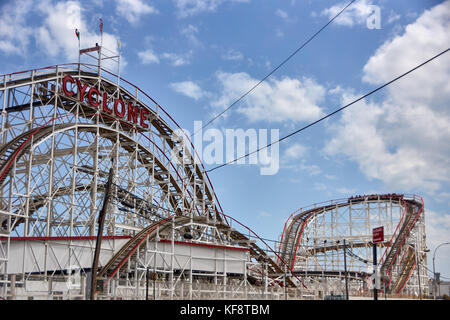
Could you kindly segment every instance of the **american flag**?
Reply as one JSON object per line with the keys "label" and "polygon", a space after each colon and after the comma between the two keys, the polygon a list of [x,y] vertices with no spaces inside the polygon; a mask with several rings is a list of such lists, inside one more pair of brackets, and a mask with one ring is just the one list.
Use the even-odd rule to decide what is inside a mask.
{"label": "american flag", "polygon": [[103,31],[103,22],[101,17],[100,19],[100,32],[102,35]]}

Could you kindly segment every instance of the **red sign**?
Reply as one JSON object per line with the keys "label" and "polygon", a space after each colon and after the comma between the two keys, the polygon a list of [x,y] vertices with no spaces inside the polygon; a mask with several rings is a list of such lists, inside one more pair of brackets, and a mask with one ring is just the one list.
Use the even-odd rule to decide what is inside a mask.
{"label": "red sign", "polygon": [[100,50],[100,46],[96,46],[96,47],[89,48],[80,50],[79,53],[81,54],[95,51],[99,51]]}
{"label": "red sign", "polygon": [[[83,82],[79,79],[74,79],[71,75],[66,75],[62,80],[62,92],[69,97],[76,97],[81,102],[87,103],[93,107],[99,109],[104,113],[112,115],[114,114],[117,118],[125,120],[128,122],[138,125],[143,128],[148,128],[146,121],[148,121],[149,110],[140,107],[130,101],[125,101],[120,98],[112,97],[106,92],[101,92],[95,87]],[[68,89],[67,84],[71,84]]]}
{"label": "red sign", "polygon": [[378,227],[373,229],[373,243],[379,243],[384,241],[384,227],[382,226],[383,227]]}

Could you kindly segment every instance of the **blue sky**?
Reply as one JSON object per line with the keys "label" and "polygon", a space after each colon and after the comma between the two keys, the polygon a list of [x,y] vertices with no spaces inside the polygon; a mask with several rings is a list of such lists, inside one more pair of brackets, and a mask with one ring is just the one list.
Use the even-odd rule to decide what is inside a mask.
{"label": "blue sky", "polygon": [[[253,84],[265,76],[329,20],[334,12],[345,5],[347,1],[251,0],[188,0],[44,1],[0,1],[0,74],[76,61],[77,42],[73,29],[80,29],[82,47],[91,46],[100,41],[98,21],[103,18],[104,44],[115,50],[117,37],[121,39],[122,68],[121,75],[151,95],[186,129],[192,132],[195,119],[206,122],[233,102]],[[211,172],[210,177],[225,212],[248,225],[265,238],[277,239],[288,216],[295,210],[313,203],[365,193],[412,193],[424,196],[429,247],[432,252],[439,243],[450,240],[449,186],[450,174],[450,87],[450,58],[447,54],[387,89],[280,144],[280,169],[276,175],[263,176],[256,165],[232,165]],[[312,121],[442,51],[450,45],[450,1],[387,0],[358,0],[345,13],[245,99],[212,124],[210,128],[279,129],[282,136]],[[450,246],[440,248],[436,267],[450,278]],[[366,26],[372,4],[380,8],[380,28],[371,29]]]}

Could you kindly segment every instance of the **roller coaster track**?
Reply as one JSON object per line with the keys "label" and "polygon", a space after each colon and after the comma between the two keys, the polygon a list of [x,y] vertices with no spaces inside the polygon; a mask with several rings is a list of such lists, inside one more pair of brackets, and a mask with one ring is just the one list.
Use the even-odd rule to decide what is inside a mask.
{"label": "roller coaster track", "polygon": [[[27,151],[28,151],[33,144],[46,137],[52,132],[53,126],[48,126],[41,129],[42,128],[35,129],[22,133],[6,144],[0,149],[0,185],[3,183],[11,169],[14,160],[19,158]],[[56,130],[70,127],[73,124],[60,124]]]}
{"label": "roller coaster track", "polygon": [[[291,271],[293,271],[297,249],[298,249],[298,245],[305,226],[309,219],[314,216],[315,213],[322,209],[326,210],[326,206],[321,208],[314,208],[301,213],[293,218],[293,220],[285,231],[283,231],[282,240],[281,239],[282,244],[280,248],[279,256],[287,263]],[[335,208],[335,204],[329,207]]]}
{"label": "roller coaster track", "polygon": [[[392,268],[398,257],[412,228],[414,227],[416,222],[423,210],[423,199],[421,199],[421,203],[415,200],[404,200],[405,209],[403,217],[396,228],[400,230],[396,236],[396,230],[389,244],[390,249],[383,262],[380,270],[382,275],[389,275],[389,280],[385,287],[388,288],[392,280]],[[403,284],[399,287],[403,288],[407,280],[415,265],[415,264],[410,263],[411,258],[415,262],[414,256],[415,258],[414,252],[410,253],[411,248],[408,246],[408,258],[402,269],[398,278],[394,285],[393,290],[398,289],[399,283]]]}
{"label": "roller coaster track", "polygon": [[[52,153],[35,153],[36,147],[53,136],[71,130],[78,132],[90,132],[113,143],[119,142],[120,147],[131,154],[136,154],[143,167],[153,167],[152,175],[157,184],[168,185],[167,191],[161,188],[161,193],[170,194],[169,200],[172,210],[162,208],[139,197],[116,185],[112,191],[124,211],[132,208],[150,223],[134,235],[101,270],[101,275],[110,277],[119,272],[124,263],[137,257],[140,247],[146,239],[154,239],[157,229],[160,234],[169,231],[173,224],[179,225],[193,220],[212,225],[234,244],[242,244],[249,248],[249,255],[258,261],[264,262],[269,274],[282,273],[282,268],[269,257],[253,240],[228,225],[228,219],[233,219],[224,214],[216,194],[203,165],[195,157],[199,158],[188,136],[194,154],[190,154],[190,149],[180,150],[182,140],[174,139],[175,130],[167,123],[175,123],[175,129],[181,129],[172,117],[147,94],[129,82],[103,69],[102,73],[114,77],[113,81],[97,73],[85,70],[96,66],[81,64],[67,64],[6,75],[0,78],[2,94],[19,92],[21,98],[8,100],[3,109],[7,116],[11,114],[13,119],[28,118],[21,113],[33,112],[39,108],[44,109],[41,115],[28,122],[22,121],[22,127],[12,128],[5,126],[2,144],[0,146],[0,188],[11,187],[18,173],[32,174],[30,169],[41,164],[49,165],[53,159],[73,152],[72,148],[62,149],[52,146]],[[149,130],[102,113],[85,99],[66,95],[60,85],[66,74],[83,82],[89,87],[96,88],[110,97],[124,101],[130,101],[138,107],[148,111]],[[90,194],[104,191],[105,186],[100,183],[89,184],[72,181],[72,185],[55,186],[48,194],[42,191],[23,196],[19,193],[16,199],[23,199],[17,204],[10,204],[11,218],[0,222],[10,233],[26,220],[41,219],[37,211],[59,197],[63,197],[78,192],[84,192]],[[175,164],[166,154],[167,150],[177,152],[179,156],[187,160],[182,166]],[[77,165],[73,170],[103,176],[101,171],[94,173],[93,168]],[[136,135],[147,144],[146,138],[153,146],[151,151],[134,139]],[[77,149],[79,153],[88,152],[91,144]],[[290,278],[285,280],[288,286],[297,286]],[[198,216],[186,214],[197,210]],[[163,215],[159,214],[159,210],[169,210]],[[53,112],[46,114],[46,107]],[[158,145],[161,141],[164,150]],[[44,144],[43,150],[50,147]],[[30,190],[34,190],[31,184]]]}
{"label": "roller coaster track", "polygon": [[416,262],[416,258],[414,250],[410,247],[408,247],[406,255],[406,257],[402,263],[402,269],[397,279],[392,288],[392,291],[399,294],[404,287],[414,269]]}
{"label": "roller coaster track", "polygon": [[[172,225],[178,225],[187,223],[191,221],[189,217],[177,215],[172,216],[151,224],[142,230],[126,243],[103,267],[98,274],[98,278],[108,279],[112,278],[122,267],[126,262],[136,260],[139,252],[139,248],[149,240],[154,240],[156,233],[163,234],[168,232],[172,229]],[[213,224],[218,230],[224,234],[228,234],[233,241],[241,244],[250,245],[249,249],[250,255],[258,261],[267,263],[269,276],[283,273],[282,269],[258,246],[241,233],[226,224],[220,223]],[[290,278],[286,278],[286,285],[292,287],[297,287]],[[194,222],[199,222],[206,223],[205,217],[194,217]]]}
{"label": "roller coaster track", "polygon": [[[406,239],[413,228],[423,210],[423,200],[418,201],[414,195],[414,199],[404,199],[404,195],[393,194],[391,195],[373,195],[337,200],[333,203],[315,207],[302,211],[296,211],[287,219],[281,238],[279,249],[279,255],[281,259],[287,262],[291,269],[291,272],[296,272],[294,269],[295,260],[302,235],[306,226],[312,217],[318,214],[323,214],[336,208],[347,206],[351,204],[361,203],[368,200],[384,200],[388,201],[392,200],[402,202],[404,208],[402,216],[390,241],[383,244],[387,247],[380,261],[381,269],[381,274],[389,276],[389,282],[386,287],[392,282],[392,268],[405,243]],[[414,252],[412,257],[409,253],[399,275],[395,280],[393,289],[397,291],[404,287],[415,265]],[[341,244],[324,247],[319,247],[308,250],[308,254],[312,255],[321,252],[323,253],[329,250],[337,250],[344,247]],[[356,244],[353,246],[365,246],[362,244]],[[364,245],[372,245],[368,243]],[[307,274],[314,274],[309,272]],[[369,262],[364,260],[365,263]]]}
{"label": "roller coaster track", "polygon": [[[13,163],[21,158],[29,149],[40,141],[56,133],[77,128],[77,131],[96,132],[97,128],[95,125],[84,124],[77,124],[65,123],[45,126],[35,129],[30,130],[21,134],[5,145],[0,150],[0,185],[2,185],[13,167]],[[156,166],[154,174],[156,180],[161,182],[170,181],[170,202],[174,208],[181,198],[181,188],[169,171],[158,158],[153,155],[149,150],[139,145],[138,151],[140,156],[138,158],[144,165],[154,162]],[[126,135],[120,134],[119,137],[122,143],[122,147],[127,151],[132,152],[137,151],[129,143],[131,140]],[[100,135],[114,142],[114,137],[110,134],[116,132],[111,129],[102,127],[99,129]],[[29,214],[42,206],[45,196],[34,196],[33,204],[38,206],[30,211]],[[71,191],[69,187],[60,187],[55,192],[54,196],[64,195]],[[189,202],[185,198],[185,207],[189,208]],[[81,187],[78,185],[74,191],[79,191]],[[19,219],[16,221],[23,221],[23,219]]]}
{"label": "roller coaster track", "polygon": [[322,206],[310,208],[310,209],[303,211],[293,216],[295,212],[288,218],[293,220],[288,224],[286,223],[282,234],[281,243],[279,254],[282,259],[287,262],[292,271],[295,263],[295,259],[299,244],[303,231],[309,220],[317,214],[322,214],[330,210],[342,207],[348,206],[349,202],[352,201],[352,203],[364,202],[368,197],[359,197],[361,198],[346,199]]}
{"label": "roller coaster track", "polygon": [[[98,110],[84,102],[77,101],[75,98],[59,95],[54,86],[50,88],[46,88],[49,81],[57,81],[66,75],[70,75],[77,79],[81,79],[92,86],[100,85],[104,91],[112,95],[118,95],[124,99],[134,100],[136,104],[149,111],[149,120],[158,133],[160,138],[174,151],[181,142],[171,138],[174,132],[158,112],[162,112],[174,123],[176,127],[180,128],[173,118],[147,94],[131,83],[121,78],[121,82],[129,86],[132,90],[136,90],[136,95],[131,94],[128,90],[104,77],[99,82],[99,75],[94,72],[89,72],[81,69],[81,67],[91,68],[96,66],[85,64],[68,64],[66,65],[54,66],[35,70],[31,79],[25,76],[29,71],[16,73],[3,78],[2,89],[16,88],[26,85],[32,81],[39,84],[38,88],[39,94],[33,93],[31,101],[8,107],[6,111],[10,113],[26,110],[33,106],[43,106],[47,104],[58,104],[58,107],[64,109],[70,113],[74,113],[75,105],[79,106],[79,117],[96,114]],[[183,169],[189,179],[186,183],[194,184],[201,180],[205,182],[204,187],[196,187],[195,191],[197,199],[206,199],[204,207],[207,212],[221,222],[223,217],[219,214],[221,207],[208,176],[204,171],[203,165],[194,160],[194,155],[188,153],[179,155],[191,159],[190,163],[184,165]],[[1,147],[0,158],[0,185],[4,182],[13,160],[23,154],[26,148],[16,153],[17,148],[21,149],[30,137],[28,133],[23,133]],[[106,126],[110,126],[117,122],[117,119],[100,114],[99,118]],[[136,97],[138,93],[143,97],[148,99],[156,105],[156,111],[148,107]],[[133,131],[141,132],[142,130],[137,127],[121,124],[121,129],[126,133]],[[35,142],[44,136],[46,132],[36,133],[33,138]],[[100,69],[106,74],[116,77],[116,75],[106,70]],[[167,175],[169,171],[161,171],[156,174]],[[180,190],[173,189],[173,194],[180,193]],[[219,210],[213,204],[215,199]],[[71,69],[71,65],[77,68],[77,70]],[[43,131],[41,127],[35,130]],[[44,73],[38,75],[38,71]],[[176,188],[174,184],[172,188]]]}
{"label": "roller coaster track", "polygon": [[[162,118],[151,109],[149,109],[151,116],[151,123],[159,133],[161,138],[164,139],[165,143],[173,150],[179,145],[180,141],[176,141],[172,139],[174,131]],[[186,175],[190,178],[189,183],[196,183],[196,181],[206,181],[204,172],[194,160],[192,155],[187,154],[181,156],[188,156],[191,160],[189,165],[185,165],[184,168]],[[196,188],[197,198],[202,199],[206,196],[211,201],[214,196],[213,191],[206,187],[203,191],[202,188]],[[117,85],[103,78],[102,81],[102,85],[105,91],[112,93],[117,90]],[[85,81],[91,85],[95,85],[95,79],[89,79],[90,76],[96,76],[96,73],[82,72],[81,74],[85,77]],[[120,94],[123,99],[134,99],[132,94],[121,87]],[[88,114],[93,112],[93,108],[86,104],[82,103],[80,105],[83,111]],[[103,122],[108,125],[111,125],[117,120],[110,117],[102,117]],[[217,220],[221,221],[222,218],[218,212],[212,208],[209,210],[211,215],[215,214]],[[75,72],[67,72],[64,74],[69,74],[75,76],[79,75],[79,71]],[[65,108],[69,111],[72,107],[73,101],[71,104],[68,98],[69,102]],[[210,204],[206,204],[207,209]],[[176,123],[171,117],[170,119]]]}
{"label": "roller coaster track", "polygon": [[[157,218],[158,219],[163,219],[163,217],[157,213],[159,207],[148,202],[148,201],[137,196],[113,184],[111,192],[116,200],[127,208],[137,209],[141,216],[147,219]],[[92,184],[86,184],[84,185],[78,185],[73,188],[71,186],[59,187],[53,194],[53,198],[72,194],[72,192],[91,192]],[[42,207],[46,205],[48,201],[47,195],[38,195],[33,197],[30,201],[28,213],[28,217],[31,218],[34,212],[38,211]],[[20,211],[15,212],[17,216],[11,218],[11,222],[12,226],[10,230],[14,230],[21,223],[25,222],[25,217],[19,217]],[[99,184],[97,187],[97,192],[99,191],[103,192],[105,189],[105,184]],[[6,228],[7,221],[5,219],[2,226]]]}
{"label": "roller coaster track", "polygon": [[157,232],[159,233],[163,233],[171,228],[172,223],[171,220],[173,216],[177,223],[185,223],[189,222],[190,218],[185,216],[181,216],[175,217],[175,214],[165,219],[158,222],[153,223],[143,229],[125,244],[105,265],[98,274],[98,278],[109,278],[113,277],[127,260],[132,260],[137,256],[138,252],[138,247],[148,238],[155,237]]}

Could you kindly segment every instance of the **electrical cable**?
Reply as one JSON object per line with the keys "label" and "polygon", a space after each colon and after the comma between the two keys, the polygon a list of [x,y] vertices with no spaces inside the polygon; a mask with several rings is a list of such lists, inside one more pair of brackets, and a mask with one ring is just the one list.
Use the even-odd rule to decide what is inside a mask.
{"label": "electrical cable", "polygon": [[[426,270],[432,274],[434,274],[434,272],[427,267],[425,267],[422,265],[420,265],[421,268],[425,268]],[[440,278],[447,279],[449,279],[450,281],[450,277],[441,275],[440,274]]]}
{"label": "electrical cable", "polygon": [[349,103],[338,109],[309,124],[285,136],[274,142],[272,142],[266,145],[235,159],[224,163],[205,171],[208,173],[220,168],[228,165],[238,161],[267,148],[282,141],[303,131],[316,124],[321,122],[326,119],[360,101],[377,92],[409,74],[418,69],[442,55],[450,51],[450,47],[429,59],[406,72],[387,82],[373,90],[365,94]]}
{"label": "electrical cable", "polygon": [[352,0],[339,12],[321,28],[309,38],[298,48],[290,55],[285,59],[276,67],[257,83],[247,91],[229,106],[216,116],[211,119],[191,136],[191,138],[198,132],[206,127],[218,118],[222,116],[226,112],[243,99],[268,78],[279,69],[294,56],[308,44],[327,27],[345,11],[349,6],[353,4],[356,0]]}
{"label": "electrical cable", "polygon": [[[130,195],[136,199],[142,200],[151,206],[155,208],[166,212],[171,214],[175,214],[177,213],[173,210],[169,209],[153,203],[149,203],[148,200],[142,199],[132,193],[127,191]],[[151,217],[145,216],[137,212],[130,211],[123,208],[119,208],[120,211],[123,211],[133,213],[147,220],[152,221],[154,221],[153,220],[149,218]],[[253,238],[256,240],[260,240],[269,241],[276,243],[279,243],[279,241],[260,237],[253,237],[251,235],[248,235],[250,241]],[[154,212],[148,212],[151,211],[143,208],[136,208],[134,209],[143,210],[150,213],[148,214],[158,217],[159,219],[163,219],[164,217]],[[120,198],[115,195],[110,196],[117,201],[118,201],[117,204],[121,203],[124,199]],[[123,190],[125,190],[120,186],[114,183],[112,183],[112,185]],[[265,251],[271,252],[271,250],[267,250],[261,249]],[[215,238],[219,239],[218,237]]]}

